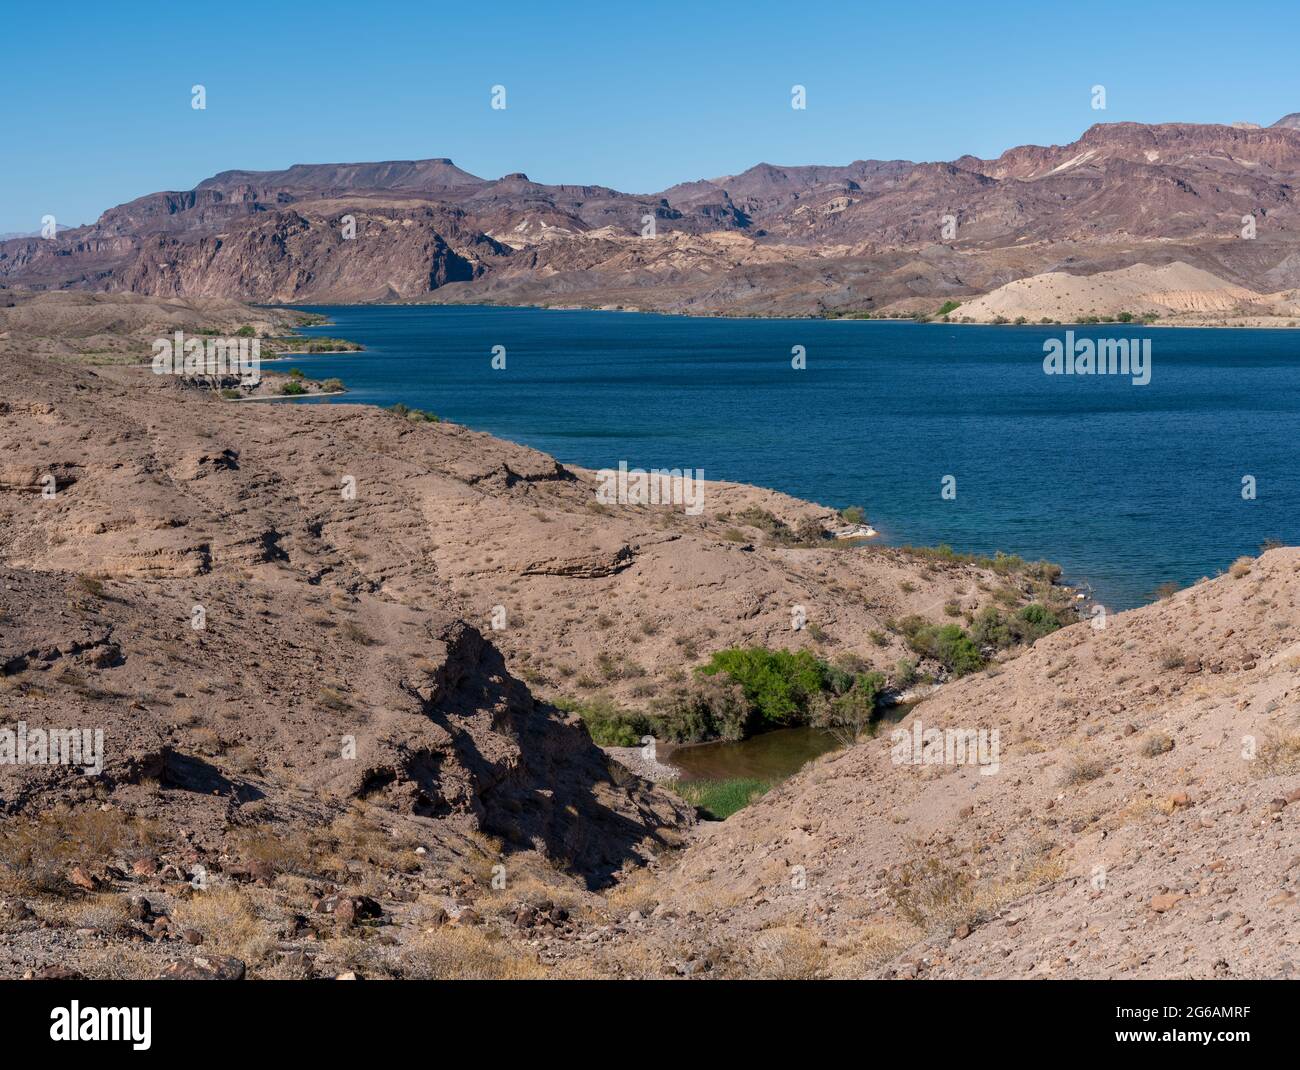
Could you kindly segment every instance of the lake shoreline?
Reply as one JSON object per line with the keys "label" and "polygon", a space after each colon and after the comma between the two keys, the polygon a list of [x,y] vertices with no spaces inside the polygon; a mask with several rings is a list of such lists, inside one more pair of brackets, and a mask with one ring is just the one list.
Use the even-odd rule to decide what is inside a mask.
{"label": "lake shoreline", "polygon": [[[663,317],[687,320],[832,323],[836,322],[910,324],[917,326],[1044,328],[1114,327],[1119,328],[1278,331],[1300,330],[1300,323],[1287,316],[1288,322],[1275,324],[1237,322],[1232,323],[1170,322],[1097,322],[1061,320],[1049,323],[1031,322],[1026,323],[932,319],[919,320],[912,316],[806,315],[787,313],[778,315],[746,314],[727,314],[714,310],[701,312],[524,303],[514,304],[496,304],[487,302],[384,301],[332,305],[266,304],[257,307],[305,311],[310,308],[469,308],[482,310],[605,313]],[[336,323],[307,325],[312,327],[336,325]]]}
{"label": "lake shoreline", "polygon": [[[541,316],[554,307],[390,303],[291,307],[326,319],[306,329],[346,335],[383,360],[352,362],[349,352],[294,356],[311,376],[344,378],[352,402],[389,407],[399,400],[464,426],[551,454],[570,468],[600,469],[626,457],[630,466],[705,460],[706,482],[743,483],[834,507],[864,503],[884,546],[947,544],[986,557],[999,550],[1061,562],[1070,583],[1089,591],[1110,611],[1149,604],[1167,584],[1187,585],[1217,573],[1267,541],[1296,539],[1281,509],[1295,477],[1277,468],[1277,422],[1294,407],[1277,388],[1292,377],[1289,338],[1272,328],[1248,328],[1228,350],[1215,334],[1174,324],[1082,324],[1087,335],[1136,327],[1182,326],[1165,341],[1152,385],[1133,392],[1099,376],[1085,383],[1043,376],[1038,342],[1068,328],[1057,324],[944,324],[948,326],[1023,327],[1041,332],[911,332],[908,320],[872,320],[880,329],[861,335],[821,326],[827,318],[787,319],[803,333],[792,335],[773,317],[723,317],[653,313],[616,321],[569,309],[570,317]],[[1267,449],[1251,463],[1271,472],[1268,504],[1250,514],[1233,509],[1231,487],[1215,501],[1206,489],[1171,497],[1165,473],[1190,466],[1198,475],[1230,460],[1230,452],[1209,447],[1214,431],[1259,410]],[[1142,486],[1127,491],[1099,464],[1091,473],[1070,466],[1062,432],[1077,412],[1093,413],[1142,442],[1135,470]],[[945,507],[922,490],[952,465],[944,456],[954,433],[966,441],[961,463],[962,486],[981,488],[974,507]],[[814,397],[822,415],[816,461],[801,447],[778,446],[779,431]],[[1065,521],[1086,500],[1096,504],[1092,516],[1122,515],[1126,534],[1103,531],[1088,539],[1072,533]],[[857,392],[883,375],[890,385],[888,410],[866,424],[848,413]],[[474,356],[497,342],[540,336],[529,352],[510,345],[510,371],[480,373]],[[570,405],[578,381],[614,388],[607,401],[625,416],[614,423],[595,407]],[[681,425],[676,413],[696,414],[716,400],[734,412],[718,435]],[[743,410],[752,398],[772,414],[760,427],[758,449],[742,449]],[[785,380],[790,341],[807,344],[809,369]],[[1184,407],[1208,433],[1179,449]],[[1047,507],[1019,510],[1014,503],[1035,483]],[[929,380],[935,375],[964,377],[961,393],[941,392]],[[622,396],[649,374],[655,387],[634,402]],[[566,414],[558,420],[535,410],[542,396]],[[1169,551],[1133,560],[1133,545],[1168,547]],[[1027,443],[1033,447],[1033,464],[1007,463]],[[1266,358],[1237,370],[1233,362],[1259,353]]]}

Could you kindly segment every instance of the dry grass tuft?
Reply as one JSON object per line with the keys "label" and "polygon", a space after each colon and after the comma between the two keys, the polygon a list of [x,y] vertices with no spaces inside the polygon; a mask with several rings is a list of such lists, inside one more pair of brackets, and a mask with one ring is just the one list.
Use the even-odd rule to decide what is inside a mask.
{"label": "dry grass tuft", "polygon": [[825,940],[797,924],[785,924],[764,930],[755,937],[748,958],[748,976],[757,979],[784,980],[811,980],[825,977],[832,959]]}
{"label": "dry grass tuft", "polygon": [[63,895],[72,891],[63,878],[72,865],[98,863],[148,847],[159,839],[158,829],[152,822],[125,816],[119,811],[75,810],[62,806],[32,817],[12,817],[0,823],[0,892],[13,895]]}
{"label": "dry grass tuft", "polygon": [[1300,771],[1300,733],[1290,732],[1283,734],[1274,734],[1269,736],[1258,746],[1255,758],[1251,765],[1251,774],[1257,778],[1263,778],[1293,774]]}
{"label": "dry grass tuft", "polygon": [[1172,750],[1175,744],[1173,738],[1169,734],[1156,732],[1148,735],[1141,742],[1139,749],[1141,755],[1149,758],[1158,756]]}
{"label": "dry grass tuft", "polygon": [[1104,775],[1107,769],[1107,764],[1100,759],[1081,754],[1074,754],[1067,759],[1062,771],[1061,783],[1065,786],[1073,786],[1097,779]]}
{"label": "dry grass tuft", "polygon": [[884,923],[875,922],[864,925],[851,943],[836,946],[828,975],[835,979],[863,979],[871,976],[882,966],[922,938],[925,934],[917,927],[899,922]]}
{"label": "dry grass tuft", "polygon": [[1064,869],[1059,861],[1048,857],[1049,843],[1024,849],[1007,876],[978,881],[970,868],[929,855],[910,860],[888,875],[885,882],[886,892],[900,916],[923,933],[938,933],[949,937],[962,925],[975,926],[989,919],[1005,904],[1017,900],[1058,879]]}
{"label": "dry grass tuft", "polygon": [[446,926],[423,932],[388,959],[389,965],[396,975],[407,979],[430,980],[514,980],[543,979],[547,973],[535,960],[516,951],[504,940],[490,936],[483,929],[455,926]]}
{"label": "dry grass tuft", "polygon": [[188,899],[177,902],[172,913],[174,923],[182,929],[195,929],[204,937],[204,946],[218,953],[235,956],[251,966],[267,958],[275,946],[276,938],[271,926],[260,918],[251,899],[242,889],[232,886],[224,886],[197,893]]}

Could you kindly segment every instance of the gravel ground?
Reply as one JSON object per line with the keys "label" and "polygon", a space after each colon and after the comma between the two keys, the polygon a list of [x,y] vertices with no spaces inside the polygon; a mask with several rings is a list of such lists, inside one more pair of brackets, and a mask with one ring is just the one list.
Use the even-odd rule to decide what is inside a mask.
{"label": "gravel ground", "polygon": [[681,774],[679,769],[667,763],[645,756],[643,747],[602,747],[604,752],[634,773],[653,782],[679,779]]}

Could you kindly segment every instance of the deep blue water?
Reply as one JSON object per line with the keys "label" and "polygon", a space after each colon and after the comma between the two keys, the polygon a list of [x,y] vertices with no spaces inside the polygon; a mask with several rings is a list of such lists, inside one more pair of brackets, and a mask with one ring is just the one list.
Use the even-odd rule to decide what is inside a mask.
{"label": "deep blue water", "polygon": [[[888,543],[950,544],[958,550],[1011,552],[1061,562],[1070,580],[1091,582],[1099,598],[1117,609],[1147,601],[1157,584],[1215,574],[1268,539],[1300,543],[1300,332],[1094,326],[1076,330],[1079,336],[1152,338],[1152,383],[1140,387],[1121,377],[1044,375],[1042,344],[1065,328],[952,326],[854,321],[706,319],[625,313],[470,307],[314,307],[335,322],[307,333],[343,336],[366,345],[365,353],[292,359],[311,377],[340,376],[350,388],[347,402],[404,403],[536,448],[581,466],[699,467],[706,477],[755,483],[836,507],[860,503]],[[958,481],[955,501],[941,498],[941,479],[950,473]],[[489,368],[493,345],[507,349],[507,370]],[[791,369],[791,346],[806,347],[807,370]],[[1241,480],[1256,476],[1258,499],[1243,501]]]}

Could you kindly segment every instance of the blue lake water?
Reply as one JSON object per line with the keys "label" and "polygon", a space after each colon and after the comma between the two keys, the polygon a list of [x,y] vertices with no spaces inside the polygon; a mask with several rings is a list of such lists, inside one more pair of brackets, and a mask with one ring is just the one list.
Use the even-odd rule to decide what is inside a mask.
{"label": "blue lake water", "polygon": [[[1044,375],[1043,342],[1065,334],[1061,327],[986,327],[854,321],[713,319],[626,313],[472,307],[311,306],[334,323],[305,333],[342,336],[366,345],[364,354],[295,357],[291,363],[313,377],[339,376],[350,388],[346,402],[403,403],[589,467],[699,468],[707,478],[755,483],[836,507],[860,503],[887,543],[938,544],[989,554],[997,550],[1061,562],[1069,580],[1089,582],[1105,603],[1117,609],[1148,601],[1156,585],[1214,575],[1268,539],[1300,543],[1300,331],[1096,326],[1076,329],[1077,336],[1151,338],[1153,351],[1151,384],[1135,387],[1127,377]],[[506,371],[490,368],[493,346],[506,348]],[[791,369],[793,346],[806,348],[807,369]],[[1241,496],[1245,474],[1258,483],[1255,501]],[[940,496],[945,475],[956,477],[956,498]]]}

